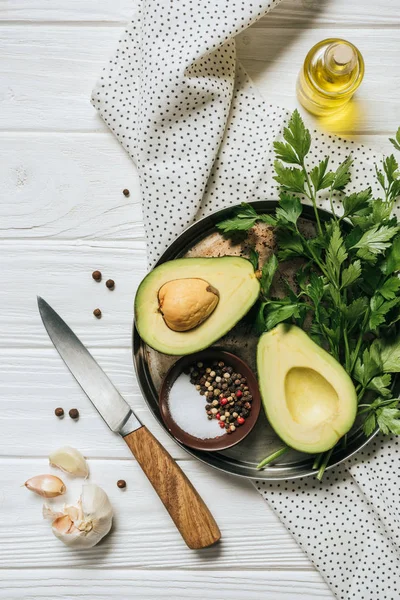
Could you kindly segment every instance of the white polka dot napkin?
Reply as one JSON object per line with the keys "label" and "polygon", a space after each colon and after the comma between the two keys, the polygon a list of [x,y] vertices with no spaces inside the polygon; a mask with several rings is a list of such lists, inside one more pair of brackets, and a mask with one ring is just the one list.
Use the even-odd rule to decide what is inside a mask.
{"label": "white polka dot napkin", "polygon": [[[237,0],[174,0],[162,3],[157,0],[139,0],[136,12],[93,92],[92,102],[135,162],[140,176],[144,218],[148,242],[149,264],[153,264],[169,244],[194,220],[219,208],[242,202],[277,197],[272,168],[273,160],[272,142],[280,135],[289,115],[286,110],[268,104],[258,96],[236,56],[234,36],[274,7],[276,0],[241,1]],[[343,599],[398,599],[399,550],[398,543],[399,496],[396,484],[399,474],[398,441],[373,442],[346,465],[327,472],[322,484],[312,478],[271,484],[257,482],[256,486],[319,570],[337,597]],[[371,172],[378,157],[364,148],[331,136],[325,136],[314,131],[312,160],[329,154],[334,167],[352,151],[357,163],[353,176],[353,189],[361,189],[371,183]]]}

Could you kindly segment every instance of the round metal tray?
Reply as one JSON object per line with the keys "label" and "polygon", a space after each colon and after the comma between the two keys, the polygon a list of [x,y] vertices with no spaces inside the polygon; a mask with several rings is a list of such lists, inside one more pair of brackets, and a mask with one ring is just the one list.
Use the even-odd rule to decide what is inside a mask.
{"label": "round metal tray", "polygon": [[[277,481],[308,476],[317,473],[313,468],[313,456],[291,450],[275,463],[262,470],[257,470],[256,465],[264,458],[281,447],[283,443],[269,425],[262,410],[257,423],[249,435],[241,442],[231,448],[216,452],[203,452],[187,448],[173,438],[185,451],[206,464],[228,473],[248,478],[269,481]],[[274,243],[274,234],[272,229],[262,224],[256,226],[254,232],[244,239],[233,242],[224,238],[214,226],[232,212],[232,206],[214,213],[196,222],[182,233],[169,247],[164,253],[157,264],[183,256],[221,256],[227,254],[245,254],[248,248],[255,245],[260,254],[260,261],[271,253]],[[166,431],[170,435],[161,417],[158,402],[158,394],[163,379],[168,370],[179,357],[167,356],[159,353],[144,344],[133,325],[133,358],[138,381],[147,404],[156,419]],[[238,355],[255,371],[256,346],[258,337],[253,330],[254,314],[251,310],[246,317],[225,336],[217,342],[218,347]],[[366,445],[376,432],[367,439],[361,430],[360,423],[356,423],[348,435],[346,448],[338,448],[332,455],[330,468],[344,461]],[[314,213],[312,207],[304,206],[301,223],[305,233],[313,231]],[[273,213],[278,203],[274,201],[259,201],[251,204],[258,213]],[[292,265],[285,270],[284,274],[286,279],[293,277],[300,264],[294,260]],[[327,220],[330,214],[319,208],[321,221]]]}

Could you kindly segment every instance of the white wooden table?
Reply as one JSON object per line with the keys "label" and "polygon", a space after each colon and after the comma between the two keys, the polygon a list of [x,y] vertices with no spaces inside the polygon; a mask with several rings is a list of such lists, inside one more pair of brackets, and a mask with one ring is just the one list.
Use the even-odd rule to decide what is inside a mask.
{"label": "white wooden table", "polygon": [[[333,598],[330,591],[299,548],[248,482],[222,475],[188,457],[162,431],[145,406],[133,374],[130,344],[133,295],[145,271],[145,245],[137,174],[132,163],[89,104],[91,87],[132,11],[132,0],[0,0],[0,151],[1,155],[0,256],[0,374],[0,595],[2,599],[169,599],[262,600]],[[390,152],[387,138],[400,124],[400,46],[399,41],[400,3],[396,0],[342,0],[284,0],[279,7],[238,38],[238,54],[263,95],[272,102],[295,107],[295,78],[307,50],[319,39],[341,35],[358,45],[366,59],[366,78],[358,95],[351,122],[330,123],[329,128]],[[111,434],[62,363],[44,331],[36,308],[36,293],[48,300],[74,328],[142,419],[174,455],[208,503],[222,528],[223,542],[201,553],[188,550],[125,445]],[[30,476],[48,471],[47,452],[65,443],[76,447],[89,457],[92,480],[106,488],[117,514],[112,534],[99,547],[83,552],[71,551],[54,538],[47,523],[41,520],[41,499],[18,487]],[[82,416],[77,424],[67,417],[59,421],[53,414],[57,406],[78,408]],[[117,281],[113,293],[90,278],[95,268]],[[116,488],[116,480],[124,477],[129,484],[126,492]],[[69,485],[71,501],[78,495],[79,481]],[[91,315],[97,306],[104,312],[100,322]],[[122,196],[123,187],[131,191],[129,199]]]}

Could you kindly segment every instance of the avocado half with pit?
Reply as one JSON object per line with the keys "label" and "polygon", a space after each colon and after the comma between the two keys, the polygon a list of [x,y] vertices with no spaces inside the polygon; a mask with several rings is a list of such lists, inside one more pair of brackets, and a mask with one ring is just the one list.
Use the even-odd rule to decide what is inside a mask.
{"label": "avocado half with pit", "polygon": [[135,322],[138,333],[145,343],[159,352],[170,355],[186,355],[205,349],[228,332],[248,311],[259,296],[260,286],[251,263],[246,258],[231,256],[216,258],[182,258],[163,263],[148,274],[139,286],[135,300]]}
{"label": "avocado half with pit", "polygon": [[302,452],[311,453],[319,453],[331,449],[343,435],[349,431],[355,421],[357,410],[357,396],[352,380],[342,366],[327,352],[311,340],[306,333],[294,325],[280,324],[272,330],[262,335],[259,341],[257,351],[257,367],[261,394],[264,408],[269,422],[275,431],[288,446]]}

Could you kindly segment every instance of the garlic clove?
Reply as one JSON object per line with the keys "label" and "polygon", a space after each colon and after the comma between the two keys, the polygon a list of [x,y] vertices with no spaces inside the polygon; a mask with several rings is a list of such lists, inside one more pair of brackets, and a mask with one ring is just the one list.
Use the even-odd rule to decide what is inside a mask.
{"label": "garlic clove", "polygon": [[66,489],[65,485],[61,479],[57,477],[52,475],[45,474],[32,477],[24,483],[25,487],[43,497],[48,498],[52,498],[56,497],[65,493]]}
{"label": "garlic clove", "polygon": [[78,528],[75,527],[74,523],[71,518],[67,515],[63,515],[55,519],[52,525],[53,529],[56,529],[61,535],[74,533],[78,531]]}
{"label": "garlic clove", "polygon": [[113,510],[107,495],[100,487],[94,484],[84,484],[82,491],[82,495],[75,506],[65,506],[62,513],[58,512],[53,512],[46,504],[43,508],[43,517],[52,519],[52,530],[55,536],[61,540],[66,545],[83,548],[90,548],[97,544],[110,530],[112,525]]}
{"label": "garlic clove", "polygon": [[64,513],[57,511],[59,512],[53,511],[53,510],[49,505],[45,504],[44,503],[42,511],[43,517],[44,518],[53,522],[56,518],[63,516]]}
{"label": "garlic clove", "polygon": [[88,478],[89,472],[87,463],[85,459],[79,451],[71,447],[67,446],[59,449],[51,453],[49,457],[50,465],[59,468],[63,471],[75,476]]}

